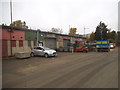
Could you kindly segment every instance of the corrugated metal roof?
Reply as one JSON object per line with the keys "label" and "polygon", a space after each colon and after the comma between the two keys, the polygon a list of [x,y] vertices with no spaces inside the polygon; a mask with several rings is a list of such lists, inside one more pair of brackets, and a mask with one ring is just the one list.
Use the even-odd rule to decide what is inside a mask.
{"label": "corrugated metal roof", "polygon": [[[3,27],[2,28],[12,29],[24,31],[32,31],[37,32],[37,30],[31,29],[21,28],[8,26],[3,25],[0,25],[1,26]],[[62,36],[65,36],[78,38],[87,39],[85,37],[77,36],[70,35],[62,34],[55,33],[51,32],[41,31],[39,32],[49,34],[54,34]]]}

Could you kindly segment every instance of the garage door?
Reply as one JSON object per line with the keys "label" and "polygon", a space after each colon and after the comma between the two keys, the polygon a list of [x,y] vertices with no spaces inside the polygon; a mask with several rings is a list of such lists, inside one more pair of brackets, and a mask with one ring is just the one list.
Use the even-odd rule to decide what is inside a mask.
{"label": "garage door", "polygon": [[56,49],[56,39],[52,38],[46,38],[45,41],[45,46],[51,48],[52,49]]}
{"label": "garage door", "polygon": [[64,51],[69,51],[69,47],[71,46],[67,45],[70,43],[70,39],[64,39],[63,42],[64,47]]}

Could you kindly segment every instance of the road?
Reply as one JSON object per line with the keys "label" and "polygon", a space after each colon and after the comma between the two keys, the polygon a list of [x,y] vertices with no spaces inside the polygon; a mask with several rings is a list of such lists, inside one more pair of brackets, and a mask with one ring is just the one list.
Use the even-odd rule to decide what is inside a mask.
{"label": "road", "polygon": [[26,59],[17,59],[11,58],[13,59],[7,59],[3,60],[3,88],[118,88],[118,49],[116,48],[117,49],[113,49],[109,52],[99,52],[79,53],[72,53],[74,54],[67,52],[58,52],[58,57],[45,58],[43,57],[34,57]]}

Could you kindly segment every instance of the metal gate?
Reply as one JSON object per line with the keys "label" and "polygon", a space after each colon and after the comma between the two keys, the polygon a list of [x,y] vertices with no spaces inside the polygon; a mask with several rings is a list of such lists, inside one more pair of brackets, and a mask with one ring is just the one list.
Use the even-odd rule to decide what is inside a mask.
{"label": "metal gate", "polygon": [[64,39],[63,41],[64,51],[70,51],[70,45],[69,47],[70,39]]}
{"label": "metal gate", "polygon": [[2,57],[8,56],[7,51],[7,40],[2,40]]}
{"label": "metal gate", "polygon": [[45,41],[45,46],[52,49],[56,49],[56,39],[54,38],[46,38]]}

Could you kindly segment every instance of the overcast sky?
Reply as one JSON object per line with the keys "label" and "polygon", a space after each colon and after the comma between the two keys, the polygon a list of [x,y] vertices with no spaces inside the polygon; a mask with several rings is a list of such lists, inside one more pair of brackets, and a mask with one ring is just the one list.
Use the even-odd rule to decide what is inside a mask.
{"label": "overcast sky", "polygon": [[[90,29],[86,29],[86,33],[91,33],[93,30],[94,32],[97,25],[98,25],[100,21],[102,21],[109,26],[107,27],[110,28],[114,30],[117,30],[118,28],[118,1],[120,0],[12,0],[13,2],[13,21],[17,20],[21,20],[26,22],[27,25],[33,29],[49,30],[53,27],[56,28],[60,28],[62,29],[64,33],[68,33],[69,29],[69,24],[71,28],[72,27],[78,28],[77,29],[77,33],[82,34],[84,33],[84,26]],[[2,22],[0,22],[8,25],[10,24],[10,10],[9,1],[11,0],[2,0],[2,2],[1,4],[0,2],[0,7],[2,3],[2,9],[1,7],[0,9],[0,13],[2,10],[2,19],[0,18]]]}

